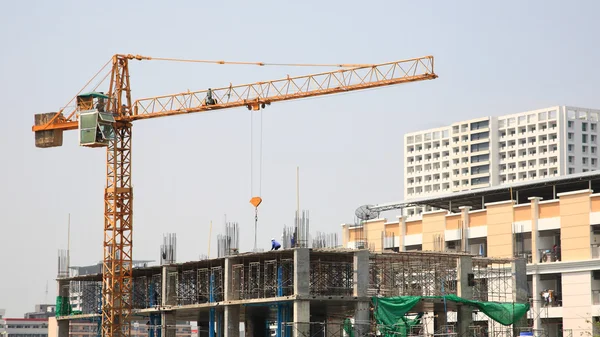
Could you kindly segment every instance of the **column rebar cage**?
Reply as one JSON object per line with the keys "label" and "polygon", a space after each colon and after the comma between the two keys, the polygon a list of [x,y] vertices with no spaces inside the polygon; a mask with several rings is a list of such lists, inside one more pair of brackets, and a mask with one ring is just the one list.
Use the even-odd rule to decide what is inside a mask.
{"label": "column rebar cage", "polygon": [[237,222],[227,222],[224,228],[225,234],[217,236],[217,245],[218,257],[223,257],[237,254],[239,251],[239,226]]}
{"label": "column rebar cage", "polygon": [[347,296],[353,294],[354,267],[351,261],[339,259],[337,260],[332,257],[318,257],[310,262],[310,270],[309,274],[310,288],[310,293],[313,295],[328,296],[332,295],[337,296]]}
{"label": "column rebar cage", "polygon": [[337,233],[326,233],[317,231],[315,236],[312,240],[312,244],[311,245],[313,249],[324,248],[335,248],[339,247],[338,237]]}
{"label": "column rebar cage", "polygon": [[176,237],[176,233],[168,233],[163,235],[163,243],[160,248],[161,249],[160,260],[160,264],[163,265],[174,264],[176,261],[177,241]]}
{"label": "column rebar cage", "polygon": [[305,248],[309,247],[309,232],[310,228],[309,211],[303,210],[300,215],[296,210],[295,221],[295,228],[294,230],[296,234],[295,247]]}
{"label": "column rebar cage", "polygon": [[369,296],[440,296],[457,293],[457,270],[458,256],[451,254],[441,254],[425,252],[413,252],[409,253],[383,254],[372,254],[369,267]]}
{"label": "column rebar cage", "polygon": [[67,250],[58,250],[58,259],[57,272],[57,276],[58,278],[62,278],[69,277],[68,254]]}

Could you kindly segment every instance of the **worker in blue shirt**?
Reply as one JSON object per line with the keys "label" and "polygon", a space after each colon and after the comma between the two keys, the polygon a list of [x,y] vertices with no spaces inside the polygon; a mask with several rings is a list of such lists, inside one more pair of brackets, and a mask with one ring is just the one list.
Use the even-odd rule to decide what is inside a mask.
{"label": "worker in blue shirt", "polygon": [[273,250],[277,250],[281,248],[280,242],[279,244],[273,237],[271,240],[272,246],[271,251]]}

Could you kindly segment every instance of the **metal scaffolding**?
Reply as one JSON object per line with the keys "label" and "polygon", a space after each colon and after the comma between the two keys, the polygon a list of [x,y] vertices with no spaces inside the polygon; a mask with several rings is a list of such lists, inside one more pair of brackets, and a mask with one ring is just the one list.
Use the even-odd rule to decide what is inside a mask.
{"label": "metal scaffolding", "polygon": [[369,295],[386,297],[395,296],[440,296],[457,293],[456,275],[457,265],[459,256],[449,254],[421,252],[411,252],[409,253],[387,254],[372,254],[370,260],[369,283]]}

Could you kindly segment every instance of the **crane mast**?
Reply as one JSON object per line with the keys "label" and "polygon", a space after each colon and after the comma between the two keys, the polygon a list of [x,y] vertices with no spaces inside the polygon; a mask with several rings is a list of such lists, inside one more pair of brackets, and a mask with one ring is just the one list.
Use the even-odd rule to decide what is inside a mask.
{"label": "crane mast", "polygon": [[[102,336],[130,336],[130,322],[129,318],[132,308],[132,289],[133,285],[132,274],[133,267],[132,256],[133,242],[132,238],[133,222],[133,192],[131,180],[131,146],[132,124],[126,121],[117,121],[114,126],[114,137],[108,141],[106,153],[106,185],[104,195],[104,229],[103,252],[103,276]],[[128,58],[116,54],[113,59],[107,111],[113,112],[125,120],[131,111],[131,94],[129,76]]]}
{"label": "crane mast", "polygon": [[425,80],[435,79],[433,56],[429,56],[386,63],[355,67],[322,73],[240,85],[140,99],[132,103],[129,72],[129,60],[149,60],[153,58],[136,55],[113,55],[108,96],[97,92],[77,95],[77,107],[70,111],[64,109],[55,113],[37,114],[32,129],[35,133],[36,146],[44,148],[62,146],[62,131],[79,129],[80,145],[90,147],[106,147],[106,184],[104,195],[103,281],[102,290],[102,336],[107,337],[130,337],[130,316],[132,312],[133,191],[131,179],[132,121],[246,106],[249,110],[259,110],[275,102],[333,94]]}

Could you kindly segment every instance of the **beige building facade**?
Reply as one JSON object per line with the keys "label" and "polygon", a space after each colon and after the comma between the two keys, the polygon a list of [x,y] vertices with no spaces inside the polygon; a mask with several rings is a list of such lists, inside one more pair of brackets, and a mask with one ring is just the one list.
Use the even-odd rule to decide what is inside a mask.
{"label": "beige building facade", "polygon": [[[531,328],[547,331],[548,336],[562,336],[565,330],[574,335],[592,333],[600,315],[600,195],[589,188],[576,188],[583,186],[592,187],[592,179],[600,179],[600,175],[590,175],[590,182],[579,180],[575,183],[563,182],[558,188],[551,183],[534,186],[520,185],[515,190],[521,189],[521,198],[514,199],[515,192],[510,186],[503,201],[499,190],[482,191],[481,195],[457,196],[454,200],[450,194],[441,202],[449,204],[452,211],[443,209],[424,213],[417,217],[399,216],[391,221],[381,217],[353,225],[343,224],[343,245],[349,248],[366,247],[374,251],[392,250],[399,251],[421,250],[426,251],[460,251],[491,257],[522,257],[527,259],[528,288],[531,307],[528,317]],[[421,200],[421,205],[440,206],[425,200]],[[482,200],[476,208],[472,200]],[[470,206],[460,205],[461,200]],[[600,181],[594,180],[594,187]],[[494,200],[487,203],[486,198]]]}

